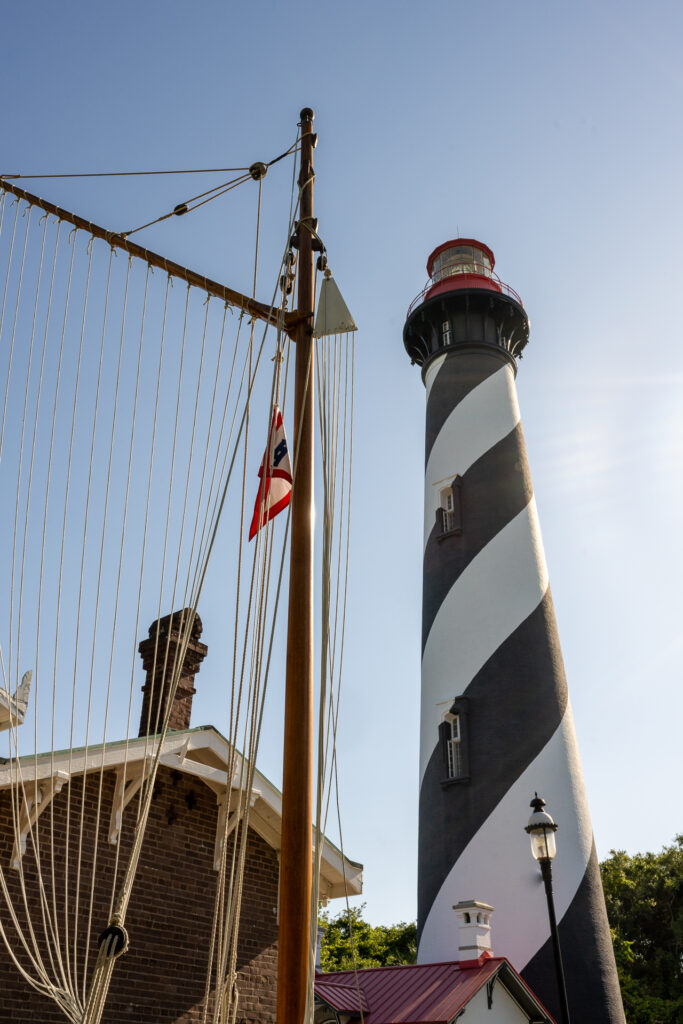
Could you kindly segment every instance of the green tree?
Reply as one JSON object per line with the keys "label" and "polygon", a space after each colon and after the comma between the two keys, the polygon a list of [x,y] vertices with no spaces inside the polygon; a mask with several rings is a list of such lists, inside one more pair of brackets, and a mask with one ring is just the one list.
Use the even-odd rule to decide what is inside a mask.
{"label": "green tree", "polygon": [[320,915],[320,923],[325,929],[321,945],[321,969],[327,972],[353,969],[415,963],[417,949],[416,924],[403,922],[389,926],[372,926],[362,917],[365,904],[358,908],[352,908],[349,915],[345,910],[332,919],[326,911]]}
{"label": "green tree", "polygon": [[658,854],[648,853],[630,856],[623,851],[610,851],[610,855],[600,866],[608,916],[611,928],[617,966],[628,1024],[683,1024],[683,836],[678,836],[673,845],[666,847]]}

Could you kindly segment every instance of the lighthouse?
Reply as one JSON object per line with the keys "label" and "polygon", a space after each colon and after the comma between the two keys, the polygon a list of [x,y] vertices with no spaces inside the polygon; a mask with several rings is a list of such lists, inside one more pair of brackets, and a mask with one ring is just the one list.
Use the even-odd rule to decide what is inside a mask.
{"label": "lighthouse", "polygon": [[454,907],[464,900],[482,900],[495,909],[493,945],[496,953],[507,957],[550,1010],[558,1012],[550,931],[541,878],[523,829],[535,791],[543,795],[560,827],[554,873],[555,904],[572,1018],[594,1024],[623,1024],[624,1018],[516,393],[516,368],[529,339],[529,320],[519,296],[496,276],[492,249],[473,239],[459,238],[438,246],[428,259],[429,283],[409,308],[403,337],[411,361],[421,367],[426,399],[418,889],[419,963],[457,960],[457,923]]}

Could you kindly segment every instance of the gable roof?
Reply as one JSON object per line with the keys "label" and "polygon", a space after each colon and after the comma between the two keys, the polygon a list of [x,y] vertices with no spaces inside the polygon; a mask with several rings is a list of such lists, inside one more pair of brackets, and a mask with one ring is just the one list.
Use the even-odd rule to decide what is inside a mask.
{"label": "gable roof", "polygon": [[534,995],[506,958],[492,957],[473,967],[461,967],[459,963],[418,964],[347,971],[315,975],[315,997],[338,1012],[359,1017],[361,1007],[365,1024],[449,1024],[484,985],[498,979],[534,1022],[554,1024],[553,1019]]}
{"label": "gable roof", "polygon": [[[56,793],[73,776],[103,770],[115,770],[124,781],[141,773],[157,749],[158,737],[142,736],[83,748],[26,755],[0,764],[0,791],[22,780],[24,785],[56,780]],[[214,792],[223,813],[229,813],[231,808],[227,793],[236,794],[246,776],[246,759],[237,751],[232,778],[228,780],[231,750],[229,742],[212,726],[201,726],[166,733],[159,764],[177,771],[195,776]],[[262,773],[254,769],[249,824],[273,849],[280,850],[282,794]],[[328,839],[324,836],[320,880],[320,896],[321,900],[362,893],[362,866],[349,859]],[[116,808],[112,808],[112,821],[110,825],[110,842],[117,842]],[[222,836],[224,827],[219,816],[218,832]]]}

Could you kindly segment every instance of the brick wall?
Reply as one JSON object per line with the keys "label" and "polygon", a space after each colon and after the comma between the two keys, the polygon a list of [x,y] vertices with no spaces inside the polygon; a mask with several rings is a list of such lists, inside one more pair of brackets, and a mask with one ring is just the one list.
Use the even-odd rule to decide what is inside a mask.
{"label": "brick wall", "polygon": [[[212,870],[217,812],[215,795],[198,779],[161,766],[141,858],[126,923],[131,950],[117,961],[102,1024],[197,1024],[201,1018],[217,873]],[[76,869],[77,832],[83,808],[84,855],[78,892],[80,905],[76,957],[80,965],[85,955],[93,862],[97,853],[93,905],[93,930],[89,940],[90,964],[94,963],[98,935],[107,922],[118,847],[107,841],[116,774],[110,770],[103,777],[99,842],[95,846],[94,831],[100,782],[98,773],[87,776],[84,800],[82,778],[73,778],[40,817],[38,831],[47,901],[56,907],[64,947],[65,902],[69,909],[70,954],[73,961],[74,906],[77,892]],[[243,1024],[275,1024],[278,861],[275,852],[250,829],[238,951],[238,1021]],[[34,991],[21,976],[0,939],[0,1024],[58,1024],[66,1019],[51,999]],[[0,794],[0,864],[18,910],[22,907],[17,872],[8,867],[12,849],[11,808],[7,791]],[[24,869],[28,893],[43,955],[47,955],[38,906],[35,861],[29,837]],[[125,812],[119,852],[118,878],[130,847],[137,804],[134,798]],[[50,817],[54,817],[55,887],[49,874]],[[19,952],[3,897],[0,891],[0,919]],[[71,839],[67,852],[66,817],[70,799]],[[68,882],[63,870],[68,852],[70,863]],[[65,884],[70,895],[65,901]]]}

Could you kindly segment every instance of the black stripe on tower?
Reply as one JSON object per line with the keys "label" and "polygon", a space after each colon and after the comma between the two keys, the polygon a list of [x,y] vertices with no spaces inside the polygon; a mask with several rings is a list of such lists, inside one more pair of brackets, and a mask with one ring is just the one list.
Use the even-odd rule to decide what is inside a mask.
{"label": "black stripe on tower", "polygon": [[460,348],[460,358],[455,358],[449,353],[439,369],[429,394],[426,422],[425,441],[425,465],[426,465],[434,443],[450,414],[470,392],[490,376],[500,370],[502,365],[510,365],[516,374],[515,364],[503,350],[489,349],[482,350]]}
{"label": "black stripe on tower", "polygon": [[422,646],[423,653],[434,620],[447,594],[467,566],[506,525],[529,504],[533,494],[521,422],[509,434],[480,457],[463,475],[460,491],[463,533],[443,537],[436,524],[429,537],[424,554],[423,587]]}
{"label": "black stripe on tower", "polygon": [[469,779],[466,783],[446,780],[447,771],[441,745],[437,740],[423,777],[420,792],[418,854],[418,939],[431,908],[447,876],[470,841],[516,780],[541,751],[560,725],[567,703],[567,690],[551,595],[548,589],[541,603],[495,651],[467,687]]}
{"label": "black stripe on tower", "polygon": [[[559,925],[559,932],[564,970],[568,981],[567,992],[571,1020],[600,1024],[623,1020],[623,1009],[617,977],[596,852],[594,843],[583,879]],[[560,1019],[555,970],[551,942],[549,938],[521,972],[524,979],[556,1019]],[[541,895],[539,885],[539,906],[533,909],[540,914],[545,912],[545,901]]]}

